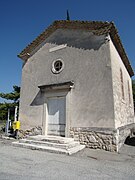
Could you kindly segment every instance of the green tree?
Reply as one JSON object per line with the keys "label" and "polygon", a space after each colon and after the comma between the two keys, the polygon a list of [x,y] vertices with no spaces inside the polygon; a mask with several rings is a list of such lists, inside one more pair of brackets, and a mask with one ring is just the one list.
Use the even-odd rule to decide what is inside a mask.
{"label": "green tree", "polygon": [[11,115],[10,117],[13,121],[14,116],[14,112],[15,106],[19,106],[20,91],[20,87],[16,86],[13,86],[13,91],[9,93],[0,93],[0,97],[7,100],[8,101],[6,101],[2,103],[0,103],[0,120],[6,120],[7,118],[8,110],[10,107],[11,111]]}

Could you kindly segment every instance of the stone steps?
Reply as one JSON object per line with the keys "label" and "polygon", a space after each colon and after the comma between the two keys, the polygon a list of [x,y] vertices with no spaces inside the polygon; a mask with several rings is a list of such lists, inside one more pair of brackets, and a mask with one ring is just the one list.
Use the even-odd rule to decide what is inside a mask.
{"label": "stone steps", "polygon": [[35,136],[31,136],[26,139],[33,140],[35,140],[47,142],[58,143],[62,144],[67,143],[74,142],[74,139],[72,138],[68,138],[57,136],[48,136],[39,135]]}
{"label": "stone steps", "polygon": [[14,145],[14,146],[28,148],[34,150],[39,150],[43,151],[52,152],[63,154],[67,154],[70,155],[79,151],[85,148],[85,146],[84,145],[80,145],[80,143],[76,141],[75,142],[73,138],[68,138],[53,136],[44,136],[40,135],[36,136],[30,137],[26,139],[20,139],[19,141],[11,143]]}
{"label": "stone steps", "polygon": [[[23,139],[19,141],[19,143],[23,143],[32,144],[43,146],[41,145],[45,146],[54,147],[54,143],[53,142],[45,141],[41,141],[33,140],[35,141],[31,140]],[[55,143],[55,147],[57,148],[68,149],[76,146],[80,144],[79,142],[74,141],[72,142],[71,142],[67,144],[64,143],[64,144],[59,143]]]}

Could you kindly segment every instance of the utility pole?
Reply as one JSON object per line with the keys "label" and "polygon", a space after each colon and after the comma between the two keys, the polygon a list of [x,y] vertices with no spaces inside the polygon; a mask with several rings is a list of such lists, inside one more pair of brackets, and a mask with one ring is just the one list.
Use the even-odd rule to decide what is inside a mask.
{"label": "utility pole", "polygon": [[6,135],[8,135],[9,125],[9,121],[10,113],[10,109],[8,107],[8,117],[6,123],[6,130],[5,128]]}
{"label": "utility pole", "polygon": [[15,123],[17,120],[17,114],[18,106],[15,106],[15,110],[14,119]]}

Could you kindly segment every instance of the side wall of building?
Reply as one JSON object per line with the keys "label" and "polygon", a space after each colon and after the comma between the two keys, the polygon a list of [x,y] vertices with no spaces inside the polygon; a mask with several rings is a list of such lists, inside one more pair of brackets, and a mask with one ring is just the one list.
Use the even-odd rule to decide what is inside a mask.
{"label": "side wall of building", "polygon": [[126,68],[125,67],[125,66],[111,40],[110,41],[110,49],[111,55],[112,73],[113,89],[114,103],[115,121],[115,128],[116,128],[127,125],[128,124],[134,123],[134,107],[133,102],[132,85],[132,81]]}
{"label": "side wall of building", "polygon": [[126,137],[130,134],[130,130],[134,127],[134,107],[133,103],[132,86],[132,81],[128,72],[124,64],[115,47],[114,46],[114,45],[110,38],[110,49],[111,57],[112,75],[113,88],[114,106],[115,124],[115,128],[117,129],[118,135],[118,140],[119,148],[124,142]]}

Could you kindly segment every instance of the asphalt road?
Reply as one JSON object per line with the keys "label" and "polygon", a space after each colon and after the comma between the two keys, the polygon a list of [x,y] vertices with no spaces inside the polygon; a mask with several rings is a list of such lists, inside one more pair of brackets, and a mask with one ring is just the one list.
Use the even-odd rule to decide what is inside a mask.
{"label": "asphalt road", "polygon": [[35,150],[31,150],[17,147],[13,147],[11,144],[11,140],[6,140],[0,139],[0,180],[111,180],[109,179],[116,180],[135,180],[135,146],[128,146],[126,145],[122,148],[120,153],[113,153],[100,150],[94,150],[86,149],[78,153],[71,156],[64,155],[60,154],[49,153]]}

